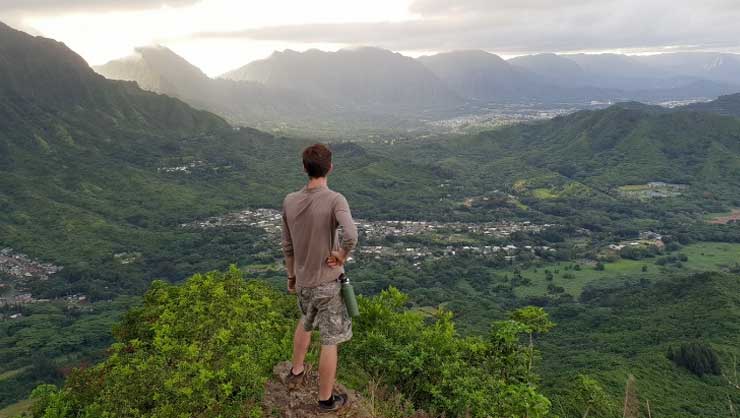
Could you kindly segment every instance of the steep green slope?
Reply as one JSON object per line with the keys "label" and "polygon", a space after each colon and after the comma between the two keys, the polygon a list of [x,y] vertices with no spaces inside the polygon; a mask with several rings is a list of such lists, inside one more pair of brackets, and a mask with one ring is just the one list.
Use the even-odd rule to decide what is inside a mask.
{"label": "steep green slope", "polygon": [[[602,382],[616,401],[624,395],[624,385],[629,374],[635,375],[643,412],[646,417],[645,400],[649,400],[653,416],[680,417],[731,416],[730,404],[740,405],[740,393],[734,373],[740,351],[740,276],[712,273],[679,276],[655,283],[641,283],[625,288],[590,292],[582,298],[583,305],[567,305],[554,309],[552,314],[559,327],[540,341],[543,347],[544,378],[549,394],[560,394],[578,372],[591,374]],[[671,346],[676,349],[683,344],[701,342],[710,346],[717,352],[724,375],[710,375],[698,376],[672,362],[665,356]],[[558,413],[559,400],[556,395],[553,400],[554,412]]]}
{"label": "steep green slope", "polygon": [[[580,112],[570,116],[556,118],[546,123],[518,126],[499,132],[484,134],[465,145],[489,150],[495,157],[510,156],[522,157],[528,165],[547,168],[563,176],[601,188],[607,188],[650,181],[661,181],[673,183],[709,183],[719,178],[726,180],[725,185],[736,189],[740,184],[740,122],[734,119],[709,114],[682,112],[659,113],[646,110],[625,108],[617,104],[609,109],[593,112]],[[707,170],[712,170],[711,175],[706,175]]]}
{"label": "steep green slope", "polygon": [[682,109],[701,112],[708,112],[728,116],[740,117],[740,93],[730,95],[722,96],[712,101],[704,103],[696,103],[683,107]]}
{"label": "steep green slope", "polygon": [[[89,268],[100,274],[100,265],[111,265],[113,253],[142,252],[145,265],[150,256],[182,257],[182,251],[203,251],[203,258],[212,251],[201,247],[207,244],[207,232],[183,231],[178,224],[247,207],[278,207],[284,194],[303,183],[298,157],[307,141],[278,138],[250,129],[234,130],[221,119],[206,112],[196,111],[176,99],[141,91],[133,83],[109,81],[95,74],[82,59],[62,45],[47,39],[35,38],[3,26],[0,55],[4,77],[0,81],[0,173],[0,227],[3,245],[68,266],[80,265],[80,271]],[[398,181],[408,167],[371,156],[361,149],[357,155],[338,146],[339,189],[352,185],[351,197],[358,211],[370,210],[381,186],[392,202],[377,212],[397,213],[407,210],[407,203],[393,204],[393,197],[418,196],[417,207],[436,201],[441,193],[433,188],[435,174],[430,168],[415,166],[413,180]],[[194,271],[182,265],[173,277],[182,277]],[[143,270],[150,273],[161,260],[153,260]],[[245,261],[244,255],[230,261]]]}

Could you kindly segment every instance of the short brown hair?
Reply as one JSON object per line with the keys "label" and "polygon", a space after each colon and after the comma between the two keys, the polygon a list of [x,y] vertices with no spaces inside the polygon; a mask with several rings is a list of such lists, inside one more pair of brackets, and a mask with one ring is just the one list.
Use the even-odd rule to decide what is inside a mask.
{"label": "short brown hair", "polygon": [[303,152],[302,157],[304,167],[309,177],[316,178],[325,177],[331,169],[332,161],[332,152],[326,145],[319,143],[307,147]]}

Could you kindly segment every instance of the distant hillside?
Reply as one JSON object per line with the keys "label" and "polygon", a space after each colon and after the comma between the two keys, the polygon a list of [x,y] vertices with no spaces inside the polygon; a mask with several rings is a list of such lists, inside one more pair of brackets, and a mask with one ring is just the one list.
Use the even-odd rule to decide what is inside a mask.
{"label": "distant hillside", "polygon": [[[583,87],[588,86],[613,99],[622,100],[648,100],[652,101],[677,100],[695,97],[712,97],[740,90],[740,75],[732,76],[732,64],[724,64],[722,71],[705,71],[696,62],[704,62],[714,58],[727,63],[734,63],[735,55],[728,54],[722,59],[719,54],[685,53],[687,54],[666,54],[651,56],[631,56],[619,54],[575,54],[567,55],[541,54],[517,57],[509,60],[512,65],[535,73],[545,81],[563,87]],[[599,97],[591,93],[592,97]]]}
{"label": "distant hillside", "polygon": [[96,67],[96,71],[111,79],[136,81],[142,88],[182,99],[192,106],[217,113],[234,124],[287,133],[307,134],[314,136],[342,138],[349,134],[405,133],[426,129],[426,121],[460,116],[476,112],[492,103],[586,106],[596,102],[615,102],[631,100],[654,102],[706,99],[740,91],[740,82],[733,84],[734,55],[665,55],[658,57],[642,57],[613,54],[539,55],[517,57],[508,61],[485,51],[456,51],[413,59],[387,50],[365,47],[329,52],[311,50],[301,53],[289,50],[275,53],[266,59],[253,62],[213,80],[170,49],[158,46],[137,48],[134,55]]}
{"label": "distant hillside", "polygon": [[136,55],[111,62],[95,68],[97,72],[111,79],[136,81],[141,88],[179,98],[196,107],[215,112],[233,123],[270,129],[285,124],[303,126],[314,118],[328,118],[331,112],[331,105],[296,91],[278,88],[270,88],[260,83],[242,82],[221,79],[215,80],[208,77],[199,69],[169,49],[161,46],[136,48]]}
{"label": "distant hillside", "polygon": [[520,161],[519,170],[546,170],[563,178],[565,182],[576,181],[609,194],[618,186],[659,181],[671,183],[697,185],[697,191],[712,192],[718,197],[732,203],[740,193],[740,121],[707,113],[694,113],[682,111],[667,112],[635,104],[616,105],[601,111],[584,111],[536,124],[520,125],[481,134],[458,145],[468,155],[481,155],[481,163],[495,167],[508,161]]}
{"label": "distant hillside", "polygon": [[199,69],[167,48],[161,46],[136,48],[134,55],[119,60],[115,60],[101,66],[94,67],[95,71],[110,79],[135,81],[144,89],[182,98],[194,97],[207,91],[210,79]]}
{"label": "distant hillside", "polygon": [[341,105],[374,106],[389,106],[397,108],[411,108],[421,110],[425,108],[446,108],[460,103],[459,98],[443,83],[425,67],[414,60],[397,53],[377,48],[364,47],[353,49],[346,49],[335,52],[327,52],[312,50],[302,53],[289,50],[282,52],[276,52],[267,59],[256,61],[236,70],[224,74],[222,78],[240,81],[250,81],[263,83],[268,86],[292,89],[311,94]]}
{"label": "distant hillside", "polygon": [[418,59],[464,98],[479,102],[495,102],[528,103],[533,101],[547,103],[587,103],[593,100],[606,101],[628,96],[619,91],[576,85],[560,86],[550,77],[508,62],[493,54],[483,51],[458,51],[422,57]]}
{"label": "distant hillside", "polygon": [[713,101],[702,103],[696,103],[680,108],[684,110],[714,113],[721,115],[728,116],[740,117],[740,93],[737,94],[722,96]]}
{"label": "distant hillside", "polygon": [[652,101],[683,100],[693,98],[712,97],[734,91],[734,87],[724,82],[712,81],[691,76],[678,75],[670,71],[651,67],[629,56],[612,54],[559,56],[554,54],[543,54],[519,57],[506,61],[495,55],[484,51],[455,51],[431,56],[420,57],[419,61],[429,68],[463,98],[480,102],[498,102],[527,103],[533,101],[545,103],[588,103],[592,101],[616,101],[633,100]]}
{"label": "distant hillside", "polygon": [[484,51],[458,51],[422,57],[417,59],[460,95],[469,99],[486,100],[501,98],[521,97],[529,93],[534,86],[527,86],[533,83],[538,83],[533,75],[511,65],[498,56]]}
{"label": "distant hillside", "polygon": [[693,53],[680,53],[660,54],[645,56],[640,56],[634,57],[637,61],[655,68],[671,73],[695,77],[707,80],[727,83],[735,85],[740,85],[740,55],[736,54],[705,52],[695,52]]}
{"label": "distant hillside", "polygon": [[525,69],[540,76],[547,81],[557,85],[570,86],[587,85],[588,81],[585,71],[574,61],[566,57],[550,53],[542,53],[544,54],[529,55],[513,58],[508,61],[511,65]]}

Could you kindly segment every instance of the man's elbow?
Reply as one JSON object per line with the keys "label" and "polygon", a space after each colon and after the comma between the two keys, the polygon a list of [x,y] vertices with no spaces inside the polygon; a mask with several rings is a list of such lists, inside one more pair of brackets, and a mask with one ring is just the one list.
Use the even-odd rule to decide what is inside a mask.
{"label": "man's elbow", "polygon": [[358,242],[358,237],[356,231],[353,235],[352,233],[347,234],[343,237],[342,246],[345,251],[349,252],[351,251],[357,246]]}

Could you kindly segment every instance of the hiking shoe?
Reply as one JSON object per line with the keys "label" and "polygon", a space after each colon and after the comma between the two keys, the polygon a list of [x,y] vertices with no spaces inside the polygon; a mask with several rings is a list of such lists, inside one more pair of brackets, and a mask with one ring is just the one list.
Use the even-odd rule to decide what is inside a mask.
{"label": "hiking shoe", "polygon": [[299,374],[293,374],[292,366],[286,381],[289,390],[293,390],[303,385],[307,382],[309,372],[311,368],[311,364],[304,364],[304,370]]}
{"label": "hiking shoe", "polygon": [[337,411],[342,408],[348,404],[348,394],[333,394],[332,398],[330,403],[322,401],[319,401],[318,409],[320,413],[326,413],[333,412]]}

